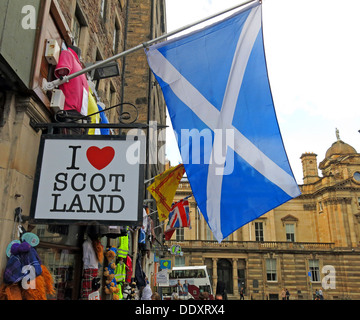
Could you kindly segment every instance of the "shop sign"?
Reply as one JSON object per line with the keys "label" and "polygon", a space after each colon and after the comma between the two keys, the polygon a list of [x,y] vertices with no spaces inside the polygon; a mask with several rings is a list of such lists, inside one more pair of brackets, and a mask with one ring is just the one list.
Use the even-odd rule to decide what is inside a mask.
{"label": "shop sign", "polygon": [[145,142],[144,137],[96,136],[81,136],[43,135],[41,139],[31,207],[31,217],[35,221],[50,221],[64,222],[97,221],[108,224],[125,225],[140,225],[142,220],[142,206],[144,190],[144,176]]}
{"label": "shop sign", "polygon": [[88,297],[88,300],[101,300],[99,291],[95,291],[95,292],[90,293]]}
{"label": "shop sign", "polygon": [[164,269],[157,273],[156,274],[156,283],[160,286],[169,286],[169,274],[167,270],[165,269]]}
{"label": "shop sign", "polygon": [[171,271],[171,260],[160,260],[160,268],[163,269],[170,269]]}
{"label": "shop sign", "polygon": [[171,254],[176,255],[182,256],[183,254],[182,250],[180,245],[176,244],[174,245],[172,245],[169,250]]}

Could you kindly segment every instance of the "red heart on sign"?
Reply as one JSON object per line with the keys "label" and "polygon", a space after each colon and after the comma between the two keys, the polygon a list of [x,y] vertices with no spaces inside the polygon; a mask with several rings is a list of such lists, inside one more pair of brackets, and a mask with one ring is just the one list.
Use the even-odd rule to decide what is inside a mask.
{"label": "red heart on sign", "polygon": [[88,160],[92,166],[99,170],[101,170],[110,164],[114,157],[115,153],[114,149],[111,147],[105,147],[101,149],[97,147],[93,146],[89,148],[88,149],[86,154],[88,159]]}

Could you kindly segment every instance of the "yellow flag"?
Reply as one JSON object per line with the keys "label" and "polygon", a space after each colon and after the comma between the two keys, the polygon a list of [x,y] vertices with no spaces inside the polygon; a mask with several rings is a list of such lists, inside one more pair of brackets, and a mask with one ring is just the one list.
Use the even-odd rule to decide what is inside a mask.
{"label": "yellow flag", "polygon": [[[95,113],[99,111],[96,101],[93,95],[93,93],[90,87],[89,88],[88,108],[88,115]],[[90,117],[91,119],[91,123],[99,123],[100,121],[100,117],[99,113]],[[100,129],[98,128],[89,128],[88,133],[90,135],[100,134]]]}
{"label": "yellow flag", "polygon": [[157,209],[160,221],[163,221],[167,219],[169,215],[174,197],[180,181],[185,171],[183,164],[180,164],[177,166],[169,169],[160,174],[155,177],[154,181],[147,189],[152,195],[156,201],[157,205]]}

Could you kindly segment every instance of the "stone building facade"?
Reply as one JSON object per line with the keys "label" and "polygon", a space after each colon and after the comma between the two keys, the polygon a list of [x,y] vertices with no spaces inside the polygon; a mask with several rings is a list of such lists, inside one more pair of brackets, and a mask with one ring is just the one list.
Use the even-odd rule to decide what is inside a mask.
{"label": "stone building facade", "polygon": [[[168,242],[169,246],[175,243],[180,244],[184,253],[183,257],[172,257],[174,265],[206,265],[212,277],[213,290],[216,290],[217,280],[225,281],[229,299],[239,299],[239,288],[245,288],[245,299],[281,299],[282,288],[287,288],[291,294],[289,299],[313,299],[316,290],[322,290],[325,299],[360,299],[360,247],[359,219],[360,205],[360,154],[351,146],[343,142],[338,135],[337,139],[327,151],[325,157],[318,165],[316,153],[305,153],[301,155],[304,185],[300,185],[302,195],[274,209],[239,229],[219,244],[212,236],[212,234],[202,216],[197,213],[196,203],[193,197],[189,197],[191,217],[191,228],[179,229]],[[191,194],[191,187],[185,178],[180,185],[175,200],[183,198]],[[322,175],[317,172],[320,168]]]}
{"label": "stone building facade", "polygon": [[[68,277],[69,281],[67,291],[57,292],[56,299],[78,299],[81,279],[81,246],[85,228],[80,226],[38,225],[29,220],[29,214],[40,139],[43,132],[35,124],[54,123],[54,111],[50,108],[51,92],[42,90],[44,81],[54,81],[54,65],[50,64],[44,56],[47,39],[55,39],[61,49],[73,44],[81,49],[81,61],[85,67],[97,61],[103,60],[152,38],[166,31],[164,0],[96,0],[92,1],[78,0],[34,0],[24,1],[1,0],[0,25],[0,187],[0,253],[0,272],[3,273],[7,260],[5,252],[9,243],[18,237],[17,230],[19,223],[27,230],[37,234],[41,240],[37,250],[52,271],[56,270],[54,276],[58,288],[62,288],[64,278]],[[147,148],[155,142],[149,136],[148,124],[152,121],[165,124],[165,103],[158,97],[160,90],[155,84],[146,62],[145,54],[141,50],[135,54],[136,58],[128,56],[117,60],[121,74],[115,77],[93,81],[96,95],[106,108],[129,101],[137,107],[138,118],[134,122],[144,124],[144,133],[147,137]],[[134,111],[128,104],[105,112],[111,124],[119,124],[119,118]],[[164,169],[161,163],[148,164],[149,153],[147,153],[146,180]],[[146,273],[150,273],[153,266],[151,262],[145,261]],[[22,221],[15,217],[16,208],[21,208]],[[121,129],[114,129],[112,134],[122,134]],[[155,153],[159,152],[160,147],[154,146]]]}

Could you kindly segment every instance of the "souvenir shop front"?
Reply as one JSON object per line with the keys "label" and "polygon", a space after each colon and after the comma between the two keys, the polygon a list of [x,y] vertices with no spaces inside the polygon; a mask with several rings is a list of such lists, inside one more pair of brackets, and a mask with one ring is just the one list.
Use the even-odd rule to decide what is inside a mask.
{"label": "souvenir shop front", "polygon": [[48,299],[59,300],[79,300],[98,299],[113,299],[112,293],[107,290],[109,285],[105,276],[104,272],[110,262],[107,260],[107,248],[116,248],[116,250],[113,261],[116,267],[124,263],[127,277],[116,283],[116,286],[125,285],[125,280],[131,283],[132,273],[133,241],[134,230],[127,227],[111,227],[95,224],[90,224],[86,226],[68,225],[36,225],[32,232],[39,235],[40,242],[36,249],[39,255],[41,261],[49,270],[53,277],[55,293],[48,296]]}
{"label": "souvenir shop front", "polygon": [[[146,284],[146,275],[142,268],[145,257],[149,252],[153,240],[152,233],[153,228],[152,221],[144,209],[143,225],[139,227],[121,227],[107,226],[94,222],[85,225],[69,224],[27,224],[26,229],[18,222],[16,226],[19,240],[13,240],[7,247],[8,262],[4,274],[3,283],[0,290],[0,300],[24,300],[28,299],[51,300],[131,300],[138,299],[142,289]],[[24,272],[25,261],[34,267],[35,274]],[[35,283],[32,289],[31,282],[35,277]]]}
{"label": "souvenir shop front", "polygon": [[[66,300],[111,299],[116,300],[135,299],[135,293],[146,286],[145,274],[142,269],[144,255],[141,253],[150,247],[148,242],[145,246],[138,245],[150,241],[152,227],[151,220],[143,206],[144,178],[142,162],[133,162],[123,159],[126,151],[135,148],[141,155],[143,151],[141,139],[125,140],[116,136],[108,139],[104,137],[43,135],[41,141],[29,221],[24,223],[19,212],[14,228],[19,235],[7,247],[6,252],[8,259],[0,292],[0,299],[43,299]],[[106,150],[106,146],[112,149],[112,156],[105,164],[88,150]],[[103,153],[101,159],[106,158]]]}

